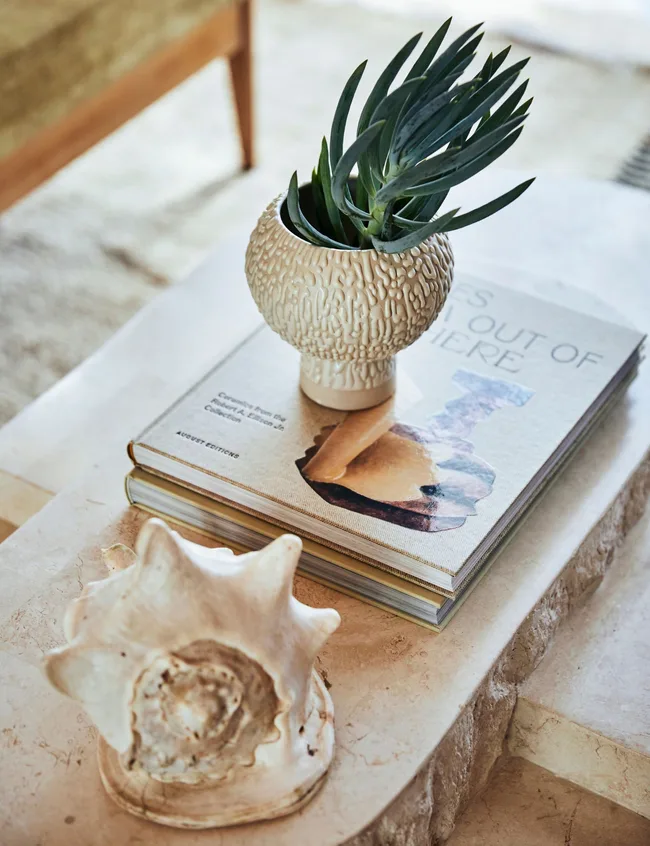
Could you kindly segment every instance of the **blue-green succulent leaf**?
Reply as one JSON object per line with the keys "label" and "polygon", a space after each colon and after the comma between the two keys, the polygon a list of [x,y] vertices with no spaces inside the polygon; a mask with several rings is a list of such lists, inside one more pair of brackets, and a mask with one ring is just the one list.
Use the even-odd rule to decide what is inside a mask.
{"label": "blue-green succulent leaf", "polygon": [[433,99],[423,104],[419,110],[412,109],[399,129],[396,135],[394,144],[395,150],[402,150],[406,145],[417,147],[420,139],[428,137],[435,129],[438,123],[436,118],[438,114],[446,115],[449,104],[456,98],[461,97],[470,89],[472,83],[468,82],[456,86],[450,90],[443,92]]}
{"label": "blue-green succulent leaf", "polygon": [[479,23],[466,31],[453,41],[449,46],[429,67],[427,73],[428,77],[434,79],[444,76],[449,72],[450,66],[457,57],[460,51],[481,27],[484,23]]}
{"label": "blue-green succulent leaf", "polygon": [[434,89],[444,90],[449,88],[462,74],[475,58],[475,49],[482,38],[482,34],[466,45],[448,65],[443,74],[437,74],[427,73],[426,80],[414,94],[412,98],[411,105],[407,119],[411,117],[416,110],[433,96],[430,91]]}
{"label": "blue-green succulent leaf", "polygon": [[444,92],[450,91],[452,87],[462,73],[462,71],[456,71],[440,81],[433,81],[424,76],[424,83],[421,83],[407,103],[398,123],[400,128],[406,123],[412,120],[413,116],[419,114],[419,111]]}
{"label": "blue-green succulent leaf", "polygon": [[[405,218],[400,215],[393,213],[392,216],[392,220],[400,229],[418,231],[427,221],[419,220],[412,220],[408,218]],[[383,232],[381,237],[385,237]]]}
{"label": "blue-green succulent leaf", "polygon": [[526,114],[534,98],[529,98],[528,100],[512,113],[512,117],[516,117],[521,115]]}
{"label": "blue-green succulent leaf", "polygon": [[529,84],[529,80],[526,79],[515,89],[491,115],[490,119],[494,125],[508,119],[520,102]]}
{"label": "blue-green succulent leaf", "polygon": [[357,179],[355,186],[355,195],[354,200],[357,207],[365,211],[368,211],[368,194],[360,179]]}
{"label": "blue-green succulent leaf", "polygon": [[437,81],[461,69],[464,69],[472,62],[476,55],[476,51],[483,38],[483,33],[480,33],[463,46],[451,60],[447,64],[442,72],[436,73],[432,68],[426,75],[434,81]]}
{"label": "blue-green succulent leaf", "polygon": [[[384,125],[384,121],[379,121],[362,132],[342,155],[332,177],[332,195],[335,203],[342,212],[354,214],[362,218],[370,218],[367,214],[353,205],[349,199],[348,183],[352,169],[358,161],[360,156],[365,152],[381,131]],[[350,207],[355,210],[350,212]]]}
{"label": "blue-green succulent leaf", "polygon": [[438,211],[447,197],[449,192],[448,190],[428,196],[423,196],[411,198],[401,209],[400,214],[409,219],[416,221],[421,224],[432,219]]}
{"label": "blue-green succulent leaf", "polygon": [[512,132],[500,143],[495,145],[491,149],[449,174],[443,175],[431,181],[425,182],[403,191],[403,196],[416,196],[425,195],[449,189],[475,175],[494,161],[509,149],[519,136],[523,128],[521,127]]}
{"label": "blue-green succulent leaf", "polygon": [[295,171],[291,179],[287,196],[287,209],[291,220],[297,231],[308,241],[318,246],[324,246],[332,248],[345,249],[352,249],[347,245],[332,239],[320,232],[307,220],[300,207],[297,173]]}
{"label": "blue-green succulent leaf", "polygon": [[478,131],[471,135],[462,148],[457,157],[452,163],[454,168],[459,167],[479,154],[489,149],[515,129],[520,126],[525,122],[527,115],[522,115],[516,118],[512,118],[489,132],[481,132],[479,135]]}
{"label": "blue-green succulent leaf", "polygon": [[318,173],[321,186],[323,193],[327,214],[333,234],[340,242],[347,243],[347,239],[339,210],[332,197],[331,188],[331,176],[327,141],[323,137],[321,148],[321,153],[319,158]]}
{"label": "blue-green succulent leaf", "polygon": [[444,22],[432,37],[427,44],[409,72],[406,77],[407,80],[421,76],[424,74],[435,57],[447,33],[452,21],[451,17]]}
{"label": "blue-green succulent leaf", "polygon": [[[423,158],[429,155],[446,144],[454,141],[458,135],[471,128],[482,116],[489,109],[499,100],[513,84],[521,68],[515,66],[492,80],[472,94],[467,102],[459,105],[461,112],[468,113],[458,121],[459,114],[455,115],[456,121],[440,135],[440,130],[421,144],[417,151],[418,158]],[[416,150],[408,155],[408,160],[412,160],[416,154]]]}
{"label": "blue-green succulent leaf", "polygon": [[386,95],[395,78],[420,39],[422,32],[412,38],[404,45],[387,66],[380,76],[372,90],[362,110],[356,134],[360,135],[370,126],[373,113],[381,101]]}
{"label": "blue-green succulent leaf", "polygon": [[461,152],[460,148],[450,148],[436,156],[411,167],[389,182],[378,192],[376,198],[378,203],[385,203],[402,195],[405,190],[427,180],[431,180],[433,176],[447,172]]}
{"label": "blue-green succulent leaf", "polygon": [[330,228],[330,224],[324,199],[322,187],[317,169],[313,169],[311,183],[311,191],[315,214],[315,219],[314,223],[319,230],[326,234]]}
{"label": "blue-green succulent leaf", "polygon": [[532,178],[524,182],[497,198],[469,212],[454,218],[446,227],[444,231],[450,231],[470,225],[480,221],[499,211],[511,203],[524,193],[536,179]]}
{"label": "blue-green succulent leaf", "polygon": [[423,78],[413,78],[390,93],[381,101],[375,110],[371,123],[375,123],[379,120],[385,120],[386,124],[379,139],[378,143],[371,145],[367,154],[370,169],[378,178],[379,184],[383,179],[383,172],[394,127],[403,107],[407,102],[412,93],[421,82]]}
{"label": "blue-green succulent leaf", "polygon": [[377,237],[372,237],[372,244],[379,252],[394,253],[402,252],[417,246],[433,234],[443,231],[459,210],[455,209],[438,218],[422,226],[418,229],[399,238],[391,240],[383,240]]}
{"label": "blue-green succulent leaf", "polygon": [[371,124],[381,120],[386,120],[392,113],[397,113],[412,91],[423,81],[424,77],[417,77],[405,82],[384,97],[377,106],[372,116]]}
{"label": "blue-green succulent leaf", "polygon": [[508,56],[511,50],[511,44],[505,48],[499,53],[493,57],[491,65],[491,75],[495,74],[503,64]]}
{"label": "blue-green succulent leaf", "polygon": [[374,197],[380,185],[379,181],[373,174],[367,154],[360,154],[358,162],[358,177],[365,190],[369,197]]}
{"label": "blue-green succulent leaf", "polygon": [[330,152],[332,169],[335,168],[343,152],[345,130],[351,104],[368,61],[364,60],[354,71],[346,83],[338,102],[332,123],[330,135]]}
{"label": "blue-green succulent leaf", "polygon": [[442,146],[436,143],[438,139],[461,119],[474,90],[473,84],[469,83],[460,94],[445,109],[439,119],[432,120],[430,125],[426,123],[417,131],[413,135],[403,147],[400,152],[399,160],[402,165],[411,165],[426,158]]}

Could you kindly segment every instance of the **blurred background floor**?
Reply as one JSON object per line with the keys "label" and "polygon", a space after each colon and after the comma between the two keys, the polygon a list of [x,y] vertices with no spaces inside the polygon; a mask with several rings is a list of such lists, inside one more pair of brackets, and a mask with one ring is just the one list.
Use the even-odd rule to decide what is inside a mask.
{"label": "blurred background floor", "polygon": [[[579,56],[599,62],[617,62],[643,66],[650,66],[650,0],[434,0],[352,0],[357,4],[370,9],[397,12],[404,15],[422,14],[439,15],[443,13],[454,16],[457,21],[467,23],[484,20],[487,26],[521,42],[527,42],[539,47]],[[337,5],[343,0],[322,0]]]}
{"label": "blurred background floor", "polygon": [[[219,240],[238,230],[251,228],[265,205],[286,186],[295,167],[303,179],[309,176],[341,89],[351,70],[364,58],[370,58],[368,77],[371,81],[406,39],[421,28],[430,33],[446,16],[448,3],[428,3],[425,13],[419,0],[410,0],[395,14],[380,10],[384,0],[350,0],[349,4],[324,0],[258,0],[256,17],[257,169],[240,175],[238,143],[225,62],[215,62],[141,114],[0,218],[0,425],[85,358],[162,288],[180,280]],[[645,66],[583,50],[582,57],[547,49],[549,44],[522,31],[513,51],[516,59],[531,53],[530,76],[535,101],[524,136],[502,160],[503,165],[521,168],[531,175],[548,173],[614,179],[650,128],[650,74]],[[483,40],[482,55],[511,41],[495,29]]]}

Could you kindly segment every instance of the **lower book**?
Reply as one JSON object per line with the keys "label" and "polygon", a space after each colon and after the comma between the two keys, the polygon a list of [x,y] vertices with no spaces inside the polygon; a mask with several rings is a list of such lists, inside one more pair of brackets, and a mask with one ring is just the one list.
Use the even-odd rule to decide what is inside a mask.
{"label": "lower book", "polygon": [[[301,574],[317,582],[438,632],[446,625],[478,579],[473,579],[467,589],[453,598],[382,570],[310,539],[303,539],[303,551],[298,569]],[[126,477],[126,493],[131,504],[180,526],[198,532],[239,552],[258,549],[283,533],[283,529],[257,517],[239,511],[212,498],[156,474],[137,468]]]}

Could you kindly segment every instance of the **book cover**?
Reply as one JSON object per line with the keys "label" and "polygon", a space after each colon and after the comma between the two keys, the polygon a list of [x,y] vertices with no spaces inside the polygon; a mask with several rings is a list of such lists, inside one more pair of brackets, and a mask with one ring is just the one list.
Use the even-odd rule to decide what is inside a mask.
{"label": "book cover", "polygon": [[[454,589],[503,533],[546,474],[554,457],[561,457],[636,363],[642,336],[636,332],[491,283],[461,278],[455,282],[442,315],[419,341],[399,355],[397,397],[376,408],[348,414],[323,408],[304,397],[298,386],[299,354],[266,327],[257,331],[133,442],[130,450],[135,463],[197,488],[260,516],[432,584]],[[400,304],[389,299],[381,307],[394,308]]]}

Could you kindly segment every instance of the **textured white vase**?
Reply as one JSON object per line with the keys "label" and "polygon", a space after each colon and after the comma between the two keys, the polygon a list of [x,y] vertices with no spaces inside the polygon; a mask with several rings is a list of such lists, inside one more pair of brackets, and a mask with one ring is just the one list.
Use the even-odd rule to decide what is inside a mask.
{"label": "textured white vase", "polygon": [[300,385],[308,396],[321,405],[342,410],[355,410],[373,406],[389,398],[395,390],[395,354],[411,344],[430,327],[443,306],[453,279],[453,254],[447,234],[435,234],[415,248],[396,254],[379,253],[375,250],[343,250],[314,246],[293,234],[282,221],[281,210],[285,195],[281,195],[266,208],[252,233],[246,255],[246,275],[253,298],[269,326],[302,353]]}

